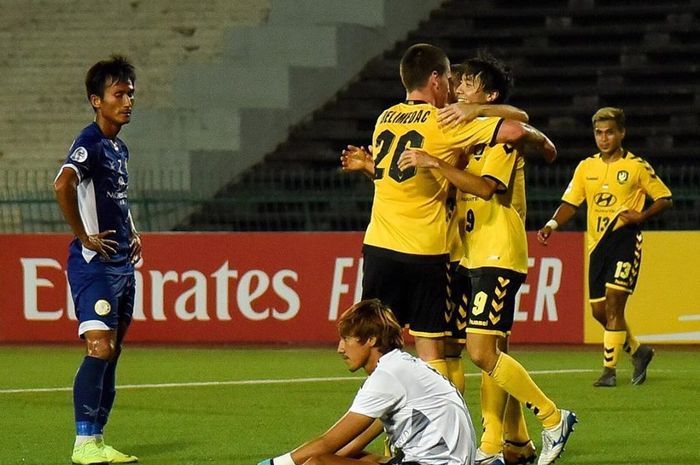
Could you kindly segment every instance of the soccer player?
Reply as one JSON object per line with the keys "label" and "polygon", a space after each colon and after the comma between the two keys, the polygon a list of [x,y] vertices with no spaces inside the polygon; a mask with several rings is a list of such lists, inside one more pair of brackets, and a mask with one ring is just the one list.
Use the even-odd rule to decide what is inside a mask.
{"label": "soccer player", "polygon": [[378,118],[373,135],[374,182],[375,188],[371,217],[364,239],[363,299],[378,298],[387,304],[396,313],[398,321],[414,336],[417,355],[447,376],[444,340],[449,331],[445,319],[447,310],[448,220],[448,181],[443,175],[427,170],[399,169],[398,158],[406,148],[423,148],[451,165],[456,164],[460,155],[473,145],[496,143],[526,143],[546,151],[555,150],[541,134],[519,122],[497,118],[480,118],[445,129],[438,124],[437,111],[448,102],[450,69],[449,61],[443,50],[428,44],[416,44],[405,52],[400,65],[401,78],[407,93],[406,101],[386,109]]}
{"label": "soccer player", "polygon": [[[448,246],[449,250],[448,291],[449,304],[448,309],[449,330],[452,335],[445,339],[445,359],[448,378],[463,395],[465,390],[464,371],[461,354],[465,341],[464,329],[459,314],[464,310],[459,308],[465,293],[464,288],[469,289],[468,277],[456,272],[460,261],[465,253],[463,241],[465,204],[457,194],[456,189],[450,185],[447,198],[448,212]],[[511,427],[508,435],[506,465],[515,465],[534,460],[535,454],[534,446],[529,437],[520,404],[516,402],[509,402],[508,419],[513,419],[509,423]],[[481,116],[497,116],[527,122],[528,118],[527,114],[521,110],[511,106],[489,102],[484,99],[477,101],[466,98],[461,100],[469,104],[460,107],[460,113],[448,112],[444,117],[452,121],[460,120],[468,121]],[[370,179],[374,179],[374,162],[371,155],[365,148],[350,145],[343,151],[340,159],[343,170],[363,173]],[[460,85],[465,66],[460,64],[451,66],[450,88],[448,103],[457,103],[455,89]],[[445,108],[438,110],[438,122],[442,119]],[[461,157],[458,164],[463,167],[466,163],[466,157]],[[374,426],[373,431],[379,431],[380,426]]]}
{"label": "soccer player", "polygon": [[400,450],[402,455],[393,458],[390,464],[417,463],[428,465],[462,465],[474,463],[475,435],[470,416],[464,401],[453,385],[424,362],[403,351],[402,329],[391,310],[376,298],[359,302],[349,308],[338,321],[340,340],[337,349],[351,372],[362,368],[368,375],[348,411],[324,434],[279,457],[262,461],[259,465],[358,465],[364,463],[377,464],[386,459],[363,452],[354,440],[367,430],[376,418],[381,420],[394,450]]}
{"label": "soccer player", "polygon": [[[554,215],[538,233],[538,241],[545,246],[552,232],[572,218],[582,203],[587,202],[587,246],[589,254],[589,299],[594,317],[604,328],[604,344],[603,372],[593,385],[597,387],[616,387],[616,367],[621,349],[631,354],[633,366],[632,384],[639,385],[646,380],[647,368],[654,355],[653,349],[638,342],[625,321],[625,308],[628,296],[634,291],[641,262],[642,235],[641,223],[672,206],[671,192],[646,161],[623,148],[622,144],[625,134],[625,116],[622,109],[606,107],[598,110],[592,117],[594,138],[600,152],[585,159],[579,163]],[[652,197],[653,203],[644,210],[646,196]]]}
{"label": "soccer player", "polygon": [[125,57],[115,56],[92,66],[87,73],[85,82],[88,99],[95,113],[95,121],[82,130],[71,146],[54,182],[57,203],[75,236],[69,247],[68,278],[79,322],[78,335],[86,342],[86,354],[75,377],[73,391],[76,437],[71,459],[74,464],[119,463],[138,462],[137,457],[117,451],[103,441],[103,432],[115,399],[115,374],[122,343],[132,318],[135,286],[134,266],[141,258],[141,241],[132,220],[127,197],[129,152],[124,142],[117,137],[123,125],[129,123],[134,101],[135,69]]}
{"label": "soccer player", "polygon": [[[489,235],[493,230],[483,233],[475,229],[475,223],[482,221],[489,202],[474,195],[459,191],[457,202],[457,210],[459,217],[459,231],[464,235],[465,243],[459,262],[451,262],[452,274],[452,337],[446,341],[447,360],[458,360],[466,342],[467,317],[472,296],[472,289],[468,269],[474,257],[482,258],[496,253],[513,240],[510,234]],[[483,433],[476,463],[496,462],[501,459],[500,452],[506,465],[520,465],[534,462],[537,451],[529,436],[521,404],[496,384],[486,373],[482,371],[481,382],[482,419]],[[503,104],[509,97],[513,84],[512,74],[506,65],[487,53],[481,53],[463,64],[458,75],[456,94],[460,104],[448,107],[442,112],[444,121],[457,121],[471,117],[474,104],[510,108]],[[525,217],[524,158],[516,153],[515,160],[511,203],[523,223],[517,230],[519,240],[525,235],[524,223]],[[476,149],[482,153],[469,153],[468,162],[472,171],[477,172],[479,165],[503,156],[503,145],[495,145]],[[498,350],[507,353],[510,331],[497,338]],[[528,117],[526,113],[512,107],[509,113],[513,118],[527,123]],[[464,370],[460,363],[458,377],[464,378]],[[502,264],[504,269],[510,269],[512,262]],[[507,191],[495,197],[508,198]],[[510,298],[504,304],[515,304]],[[518,267],[522,271],[522,262]]]}
{"label": "soccer player", "polygon": [[[466,330],[467,350],[472,360],[482,371],[481,401],[484,431],[475,464],[486,465],[503,464],[504,417],[519,418],[513,413],[505,417],[509,395],[529,406],[543,424],[542,447],[538,465],[550,464],[559,457],[576,421],[575,414],[558,408],[539,388],[520,364],[507,354],[507,338],[513,324],[515,296],[527,273],[527,244],[524,224],[525,208],[524,163],[522,152],[528,149],[524,146],[481,144],[470,149],[466,170],[462,170],[430,155],[425,150],[406,150],[397,164],[404,170],[415,167],[438,171],[466,195],[465,236],[465,254],[458,271],[469,275],[471,294],[466,303]],[[477,58],[469,61],[457,94],[476,100],[494,101],[507,95],[508,88],[506,75],[496,62]],[[527,439],[512,459],[517,463],[528,463],[534,459],[534,451],[523,422],[521,434]]]}

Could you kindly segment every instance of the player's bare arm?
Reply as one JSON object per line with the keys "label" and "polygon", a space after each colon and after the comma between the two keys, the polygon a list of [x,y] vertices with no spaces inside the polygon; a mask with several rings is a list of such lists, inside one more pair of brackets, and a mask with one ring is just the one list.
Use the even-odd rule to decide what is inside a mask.
{"label": "player's bare arm", "polygon": [[258,465],[301,465],[311,458],[318,458],[322,456],[334,455],[332,462],[339,462],[356,463],[356,461],[335,454],[349,444],[356,438],[361,435],[370,428],[375,419],[358,413],[348,412],[337,421],[329,430],[322,435],[298,447],[294,451],[278,457],[261,461]]}
{"label": "player's bare arm", "polygon": [[415,149],[410,149],[404,151],[399,159],[398,167],[403,170],[413,167],[432,169],[437,169],[452,184],[463,192],[475,195],[488,201],[498,189],[498,184],[494,179],[478,176],[458,168],[430,155],[424,151]]}
{"label": "player's bare arm", "polygon": [[79,212],[77,188],[78,184],[78,177],[74,170],[68,168],[64,168],[54,182],[54,190],[56,198],[62,213],[67,222],[76,236],[85,247],[98,253],[104,258],[108,259],[110,255],[116,253],[117,242],[106,237],[117,233],[113,230],[103,231],[93,235],[88,235],[85,229]]}
{"label": "player's bare arm", "polygon": [[527,124],[517,121],[505,119],[499,128],[496,138],[496,143],[510,144],[520,151],[525,157],[543,157],[548,163],[552,163],[556,159],[557,153],[556,148],[552,142],[547,136],[537,129]]}
{"label": "player's bare arm", "polygon": [[367,149],[364,146],[358,147],[352,145],[348,145],[347,148],[342,151],[340,159],[343,171],[357,171],[361,172],[371,179],[374,179],[374,162],[372,157],[371,148]]}
{"label": "player's bare arm", "polygon": [[478,117],[500,117],[517,121],[528,124],[529,116],[525,111],[513,106],[504,104],[480,104],[474,103],[460,102],[446,106],[438,111],[438,122],[443,125],[457,124],[470,121]]}
{"label": "player's bare arm", "polygon": [[358,459],[364,457],[372,460],[373,455],[363,450],[384,431],[383,425],[379,419],[375,419],[369,428],[368,428],[336,453],[338,456]]}
{"label": "player's bare arm", "polygon": [[640,224],[657,215],[672,206],[672,198],[660,198],[655,201],[645,210],[639,212],[632,210],[627,210],[620,213],[619,218],[628,224]]}
{"label": "player's bare arm", "polygon": [[549,237],[551,236],[552,232],[562,225],[566,223],[575,215],[577,208],[571,204],[563,202],[558,208],[553,216],[538,232],[537,235],[538,242],[542,245],[546,246]]}

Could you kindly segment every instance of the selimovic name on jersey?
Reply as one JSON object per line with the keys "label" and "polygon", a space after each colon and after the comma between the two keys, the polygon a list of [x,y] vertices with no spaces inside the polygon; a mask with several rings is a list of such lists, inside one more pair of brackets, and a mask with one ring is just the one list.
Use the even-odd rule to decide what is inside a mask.
{"label": "selimovic name on jersey", "polygon": [[403,112],[389,111],[385,112],[380,122],[381,123],[406,124],[422,122],[421,123],[427,122],[428,118],[431,113],[431,110],[416,110],[409,112]]}

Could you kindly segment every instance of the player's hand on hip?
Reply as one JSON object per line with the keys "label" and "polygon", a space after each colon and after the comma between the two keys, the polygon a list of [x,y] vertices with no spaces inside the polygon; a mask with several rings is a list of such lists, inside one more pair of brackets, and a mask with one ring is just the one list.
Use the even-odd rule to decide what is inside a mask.
{"label": "player's hand on hip", "polygon": [[88,235],[86,239],[80,241],[87,248],[96,252],[101,255],[105,259],[109,259],[110,256],[116,253],[118,245],[117,241],[105,237],[115,234],[116,230],[108,230],[92,235]]}
{"label": "player's hand on hip", "polygon": [[625,210],[619,214],[619,219],[623,221],[624,223],[629,224],[638,224],[643,222],[643,214],[634,210]]}
{"label": "player's hand on hip", "polygon": [[142,245],[139,233],[133,233],[130,239],[130,243],[129,244],[130,248],[130,252],[129,259],[132,264],[137,264],[141,259]]}

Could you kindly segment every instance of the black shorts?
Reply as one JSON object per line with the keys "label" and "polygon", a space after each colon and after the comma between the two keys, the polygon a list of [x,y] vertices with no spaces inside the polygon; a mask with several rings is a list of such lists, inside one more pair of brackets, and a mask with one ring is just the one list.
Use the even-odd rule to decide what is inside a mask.
{"label": "black shorts", "polygon": [[635,288],[641,264],[642,252],[642,232],[638,227],[630,226],[625,226],[619,229],[607,233],[603,236],[590,255],[589,264],[589,300],[598,301],[605,298],[606,288],[612,288],[632,294]]}
{"label": "black shorts", "polygon": [[459,262],[451,262],[449,268],[448,305],[449,303],[448,311],[449,329],[450,333],[449,337],[450,341],[462,344],[466,343],[466,331],[468,306],[471,296],[471,284],[467,269],[459,266]]}
{"label": "black shorts", "polygon": [[378,298],[392,310],[401,325],[408,328],[411,335],[424,337],[442,337],[449,334],[447,319],[447,279],[448,256],[420,256],[403,254],[375,247],[365,246],[363,250],[364,254],[362,299]]}
{"label": "black shorts", "polygon": [[489,267],[469,270],[472,288],[467,323],[467,333],[491,334],[502,336],[506,336],[510,333],[513,324],[515,307],[515,298],[520,287],[526,278],[525,274],[506,269]]}

